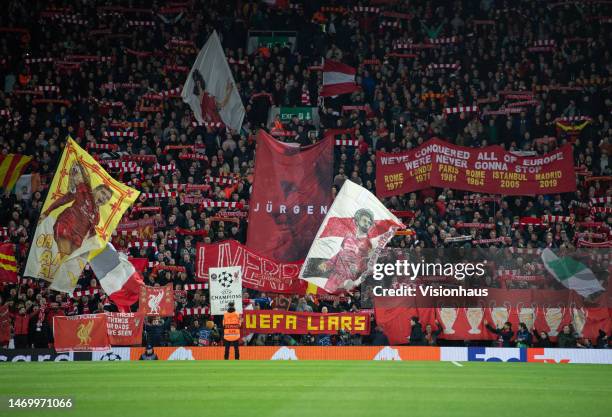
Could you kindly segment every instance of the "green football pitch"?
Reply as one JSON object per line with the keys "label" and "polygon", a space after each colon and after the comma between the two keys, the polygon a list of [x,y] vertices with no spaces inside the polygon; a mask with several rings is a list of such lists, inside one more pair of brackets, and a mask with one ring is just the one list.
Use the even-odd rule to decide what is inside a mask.
{"label": "green football pitch", "polygon": [[[295,416],[371,417],[388,416],[539,416],[610,416],[612,408],[612,365],[584,365],[481,363],[468,362],[457,365],[447,362],[306,361],[298,362],[272,361],[213,361],[165,362],[125,362],[17,363],[0,365],[0,416],[85,416],[89,417],[224,416],[290,417]],[[72,410],[19,410],[7,408],[7,399],[17,397],[73,397]]]}

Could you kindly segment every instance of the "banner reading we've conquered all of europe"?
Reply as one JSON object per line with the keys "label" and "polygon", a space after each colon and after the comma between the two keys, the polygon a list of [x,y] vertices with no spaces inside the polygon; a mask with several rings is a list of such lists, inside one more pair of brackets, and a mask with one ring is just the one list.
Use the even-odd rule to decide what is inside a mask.
{"label": "banner reading we've conquered all of europe", "polygon": [[435,138],[414,149],[398,153],[376,152],[376,188],[378,197],[388,197],[418,190],[429,187],[440,187],[479,192],[508,195],[523,195],[546,194],[576,191],[576,178],[574,170],[572,144],[567,144],[554,151],[542,156],[530,157],[522,157],[506,151],[500,146],[490,146],[482,148],[471,148],[454,145]]}

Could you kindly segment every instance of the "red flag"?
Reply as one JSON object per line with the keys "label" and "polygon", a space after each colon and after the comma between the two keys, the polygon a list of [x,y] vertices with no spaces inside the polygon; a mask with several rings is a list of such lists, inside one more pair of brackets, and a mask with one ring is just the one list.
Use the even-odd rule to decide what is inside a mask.
{"label": "red flag", "polygon": [[278,262],[293,262],[302,260],[307,253],[310,245],[331,203],[331,191],[333,176],[333,140],[328,138],[314,145],[301,148],[282,144],[261,129],[258,134],[253,189],[249,205],[249,222],[247,246],[251,249]]}
{"label": "red flag", "polygon": [[110,349],[110,345],[106,323],[107,319],[106,314],[97,314],[73,316],[55,316],[53,319],[53,332],[55,339],[55,348],[58,352],[69,351],[81,351],[104,350]]}
{"label": "red flag", "polygon": [[320,93],[321,97],[333,96],[350,93],[360,90],[360,88],[355,82],[355,76],[356,72],[355,68],[349,66],[336,61],[326,60],[323,66],[323,86]]}
{"label": "red flag", "polygon": [[142,286],[140,290],[139,307],[139,311],[146,315],[165,316],[174,316],[174,308],[175,304],[174,299],[174,292],[172,283],[162,287],[156,287]]}
{"label": "red flag", "polygon": [[0,308],[0,346],[5,346],[9,343],[10,339],[10,315],[9,310],[7,305],[2,305]]}
{"label": "red flag", "polygon": [[107,330],[110,342],[113,345],[127,346],[134,345],[140,345],[142,341],[142,335],[144,319],[144,315],[141,313],[107,313]]}
{"label": "red flag", "polygon": [[0,244],[0,282],[5,281],[3,282],[18,283],[17,272],[17,264],[15,256],[15,245],[10,243],[5,244]]}

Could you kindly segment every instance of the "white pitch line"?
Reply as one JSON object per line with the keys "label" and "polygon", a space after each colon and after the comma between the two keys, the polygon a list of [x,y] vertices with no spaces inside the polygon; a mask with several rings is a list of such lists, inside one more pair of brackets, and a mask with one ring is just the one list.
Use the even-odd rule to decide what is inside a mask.
{"label": "white pitch line", "polygon": [[460,363],[456,361],[452,361],[452,365],[453,363],[454,365],[459,367],[463,367],[464,366]]}

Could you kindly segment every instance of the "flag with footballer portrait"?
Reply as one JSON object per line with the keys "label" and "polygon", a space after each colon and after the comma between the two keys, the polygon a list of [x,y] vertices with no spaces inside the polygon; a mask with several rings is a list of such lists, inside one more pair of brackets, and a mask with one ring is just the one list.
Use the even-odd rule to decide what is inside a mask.
{"label": "flag with footballer portrait", "polygon": [[44,203],[31,246],[24,275],[48,281],[51,289],[68,293],[73,292],[79,277],[92,254],[105,248],[124,213],[139,195],[138,191],[127,186],[112,178],[95,159],[79,146],[73,139],[69,137]]}
{"label": "flag with footballer portrait", "polygon": [[350,291],[360,284],[367,272],[371,271],[379,253],[394,235],[395,231],[404,227],[401,221],[394,215],[368,190],[352,182],[347,180],[336,197],[317,233],[300,272],[301,278],[331,293],[337,293]]}
{"label": "flag with footballer portrait", "polygon": [[245,114],[245,109],[243,105],[219,38],[215,30],[199,53],[188,75],[181,94],[183,101],[189,105],[197,122],[211,126],[225,125],[236,131],[240,131]]}

